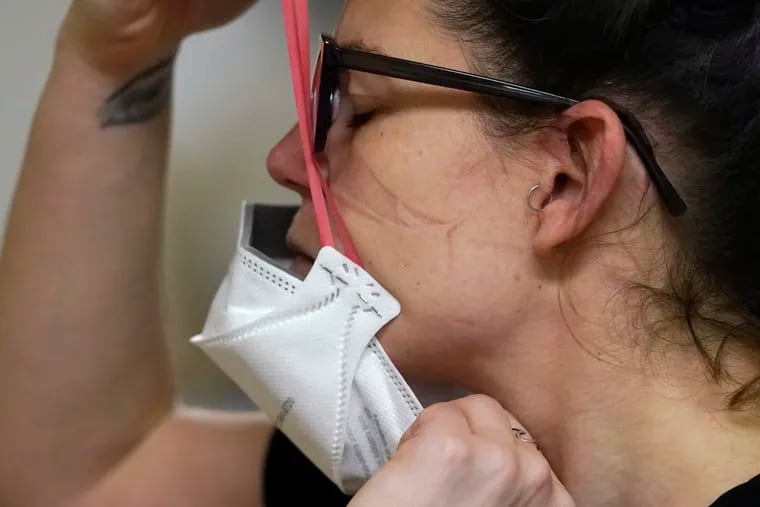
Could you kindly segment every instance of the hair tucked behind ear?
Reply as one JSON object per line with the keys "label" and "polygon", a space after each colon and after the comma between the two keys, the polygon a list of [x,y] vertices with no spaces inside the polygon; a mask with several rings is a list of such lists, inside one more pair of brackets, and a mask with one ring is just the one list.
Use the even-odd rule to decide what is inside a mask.
{"label": "hair tucked behind ear", "polygon": [[[687,215],[670,223],[677,247],[667,257],[667,286],[647,289],[648,301],[657,300],[659,309],[671,309],[671,321],[682,321],[716,381],[731,377],[724,367],[723,352],[731,343],[740,343],[760,355],[760,22],[758,4],[755,0],[534,0],[431,0],[436,15],[451,32],[471,46],[478,71],[515,79],[552,92],[580,99],[596,94],[624,104],[649,127],[656,127],[655,151],[678,154],[666,170],[689,205]],[[741,382],[728,403],[735,409],[760,400],[760,363],[756,378]],[[501,112],[502,105],[489,103],[499,118],[515,118],[515,108]]]}

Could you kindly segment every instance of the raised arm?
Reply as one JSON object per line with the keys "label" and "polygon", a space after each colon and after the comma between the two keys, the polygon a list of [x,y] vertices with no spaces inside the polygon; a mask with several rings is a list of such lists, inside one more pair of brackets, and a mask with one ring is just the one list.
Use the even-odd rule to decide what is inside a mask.
{"label": "raised arm", "polygon": [[[0,464],[0,505],[55,505],[57,501],[78,495],[125,465],[125,457],[137,449],[141,455],[164,444],[167,449],[204,424],[168,419],[173,409],[173,394],[160,308],[160,257],[173,61],[184,35],[230,20],[250,5],[252,0],[172,1],[75,0],[60,31],[53,67],[39,104],[6,233],[0,265]],[[151,443],[167,432],[172,435],[157,444]]]}

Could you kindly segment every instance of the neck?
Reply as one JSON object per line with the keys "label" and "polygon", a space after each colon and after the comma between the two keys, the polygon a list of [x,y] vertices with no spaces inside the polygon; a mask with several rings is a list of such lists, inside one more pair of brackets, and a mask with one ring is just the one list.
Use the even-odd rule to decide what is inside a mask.
{"label": "neck", "polygon": [[[644,367],[625,367],[618,361],[605,361],[592,351],[582,348],[573,336],[554,336],[554,344],[565,343],[547,358],[547,347],[534,357],[522,355],[519,359],[502,357],[498,366],[480,369],[487,374],[472,390],[492,395],[516,415],[538,440],[546,457],[579,506],[607,505],[628,506],[665,505],[708,506],[723,493],[760,473],[760,424],[757,413],[727,411],[723,407],[724,395],[705,381],[698,359],[692,357],[682,376],[670,375],[665,379]],[[518,379],[536,379],[536,371],[544,372],[532,390]],[[511,372],[506,380],[504,371]]]}
{"label": "neck", "polygon": [[589,409],[583,413],[578,411],[564,424],[555,426],[553,434],[547,437],[547,456],[579,505],[589,506],[600,505],[638,506],[654,505],[693,506],[708,506],[723,493],[760,473],[760,435],[756,427],[757,421],[747,424],[746,415],[710,412],[691,399],[666,399],[657,393],[629,404],[636,394],[628,393],[618,401],[621,406],[611,405],[600,410]]}

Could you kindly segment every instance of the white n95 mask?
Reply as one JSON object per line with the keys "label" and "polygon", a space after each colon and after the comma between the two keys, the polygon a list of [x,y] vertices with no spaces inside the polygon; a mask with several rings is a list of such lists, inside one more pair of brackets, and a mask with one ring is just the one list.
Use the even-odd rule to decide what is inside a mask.
{"label": "white n95 mask", "polygon": [[369,274],[335,249],[326,247],[321,250],[309,275],[302,280],[278,266],[274,260],[253,247],[254,205],[245,205],[243,211],[237,253],[224,280],[215,297],[203,333],[191,340],[206,353],[310,460],[346,494],[354,494],[394,453],[401,438],[422,410],[422,406],[376,339],[376,333],[400,313],[399,303]]}

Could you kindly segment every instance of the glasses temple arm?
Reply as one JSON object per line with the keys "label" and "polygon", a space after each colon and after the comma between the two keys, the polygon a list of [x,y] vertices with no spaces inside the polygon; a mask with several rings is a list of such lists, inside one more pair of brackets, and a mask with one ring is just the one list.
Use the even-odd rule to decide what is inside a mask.
{"label": "glasses temple arm", "polygon": [[[571,107],[580,101],[528,87],[484,76],[367,52],[333,46],[332,62],[336,65],[347,69],[454,89],[499,97],[520,100],[539,105]],[[588,96],[602,101],[615,111],[623,124],[627,139],[634,148],[644,164],[656,188],[669,212],[676,217],[681,215],[687,210],[687,206],[667,177],[657,161],[651,145],[641,125],[635,117],[624,109],[607,99]]]}

